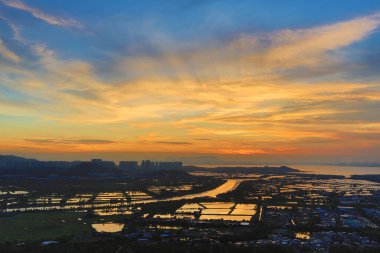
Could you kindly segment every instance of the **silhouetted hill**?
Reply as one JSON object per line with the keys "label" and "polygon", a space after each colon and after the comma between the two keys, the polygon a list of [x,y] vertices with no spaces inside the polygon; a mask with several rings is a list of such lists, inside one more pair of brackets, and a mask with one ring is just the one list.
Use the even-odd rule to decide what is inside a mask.
{"label": "silhouetted hill", "polygon": [[287,167],[288,166],[274,167],[264,166],[266,167],[217,167],[212,171],[216,170],[214,171],[225,173],[256,173],[269,174],[286,173],[299,172],[299,170]]}
{"label": "silhouetted hill", "polygon": [[276,174],[293,173],[300,172],[299,170],[291,168],[286,166],[274,167],[267,166],[261,167],[242,167],[236,166],[226,167],[228,166],[209,168],[193,166],[185,166],[181,169],[188,171],[205,171],[223,173],[249,173],[270,174]]}
{"label": "silhouetted hill", "polygon": [[12,155],[0,155],[0,168],[5,166],[10,163],[15,162],[13,163],[22,162],[38,162],[38,160],[34,159],[25,158]]}

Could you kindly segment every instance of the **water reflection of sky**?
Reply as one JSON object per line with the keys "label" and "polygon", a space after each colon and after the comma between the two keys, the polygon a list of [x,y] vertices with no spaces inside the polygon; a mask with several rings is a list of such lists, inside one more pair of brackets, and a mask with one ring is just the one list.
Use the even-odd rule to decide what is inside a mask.
{"label": "water reflection of sky", "polygon": [[112,233],[121,232],[124,227],[124,224],[120,223],[98,223],[96,224],[92,224],[92,226],[95,230],[96,232],[105,233]]}

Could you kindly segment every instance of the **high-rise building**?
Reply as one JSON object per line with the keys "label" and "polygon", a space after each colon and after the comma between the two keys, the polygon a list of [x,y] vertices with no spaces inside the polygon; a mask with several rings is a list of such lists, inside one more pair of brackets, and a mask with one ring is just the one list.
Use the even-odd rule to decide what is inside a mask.
{"label": "high-rise building", "polygon": [[143,160],[141,163],[141,169],[152,169],[153,165],[153,163],[149,160]]}
{"label": "high-rise building", "polygon": [[91,162],[92,164],[97,165],[104,168],[109,169],[115,169],[116,167],[115,163],[112,161],[104,161],[101,159],[92,159]]}
{"label": "high-rise building", "polygon": [[151,170],[155,169],[166,170],[177,169],[182,168],[182,162],[156,162],[148,160],[143,160],[141,163],[141,168],[143,169],[147,169]]}
{"label": "high-rise building", "polygon": [[119,164],[119,168],[123,170],[125,170],[132,171],[137,170],[138,166],[138,162],[136,161],[120,161]]}

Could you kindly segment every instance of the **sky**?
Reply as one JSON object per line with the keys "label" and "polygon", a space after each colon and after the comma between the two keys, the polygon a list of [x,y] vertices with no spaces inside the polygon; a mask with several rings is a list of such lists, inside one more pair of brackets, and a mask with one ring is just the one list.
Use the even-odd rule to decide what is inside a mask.
{"label": "sky", "polygon": [[359,161],[380,162],[380,2],[371,0],[329,0],[205,1],[170,0],[166,1],[88,0],[0,0],[0,154],[13,154],[43,159],[66,160],[96,157],[115,160],[136,159],[183,160],[187,163],[313,163]]}

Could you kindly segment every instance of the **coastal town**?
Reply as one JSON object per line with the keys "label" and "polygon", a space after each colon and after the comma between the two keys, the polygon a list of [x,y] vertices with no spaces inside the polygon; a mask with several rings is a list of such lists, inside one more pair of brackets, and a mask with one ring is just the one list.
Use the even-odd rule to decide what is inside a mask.
{"label": "coastal town", "polygon": [[0,253],[380,253],[380,0],[164,0],[113,0],[0,0]]}
{"label": "coastal town", "polygon": [[[338,176],[306,174],[287,167],[241,168],[217,168],[183,167],[179,161],[174,164],[165,161],[162,166],[169,166],[169,170],[163,170],[159,163],[149,162],[149,167],[130,162],[130,167],[109,169],[104,162],[103,177],[98,179],[99,170],[102,166],[100,160],[94,160],[81,165],[86,167],[90,164],[95,165],[94,178],[89,174],[59,176],[46,174],[42,177],[33,176],[20,181],[11,178],[19,178],[17,174],[2,174],[1,179],[0,199],[1,245],[11,252],[22,252],[28,244],[52,250],[59,246],[81,242],[122,240],[127,245],[131,244],[140,247],[174,242],[195,247],[206,245],[216,245],[260,252],[323,252],[340,252],[346,250],[365,252],[376,252],[380,247],[379,233],[380,217],[380,183]],[[52,227],[54,232],[49,234],[38,232],[42,224]],[[13,228],[19,232],[12,233],[8,231]],[[69,234],[65,228],[70,228]]]}

